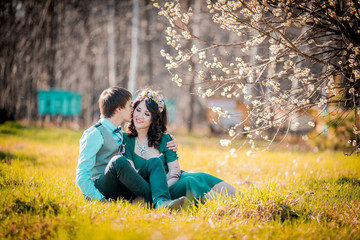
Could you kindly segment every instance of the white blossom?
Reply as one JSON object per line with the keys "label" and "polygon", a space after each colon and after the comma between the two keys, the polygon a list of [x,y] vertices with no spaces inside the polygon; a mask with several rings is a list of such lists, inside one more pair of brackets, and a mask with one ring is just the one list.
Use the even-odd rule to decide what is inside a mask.
{"label": "white blossom", "polygon": [[221,139],[220,141],[220,145],[223,146],[228,146],[231,142],[231,140],[225,139]]}
{"label": "white blossom", "polygon": [[247,156],[250,157],[252,153],[251,149],[250,151],[249,149],[246,153]]}

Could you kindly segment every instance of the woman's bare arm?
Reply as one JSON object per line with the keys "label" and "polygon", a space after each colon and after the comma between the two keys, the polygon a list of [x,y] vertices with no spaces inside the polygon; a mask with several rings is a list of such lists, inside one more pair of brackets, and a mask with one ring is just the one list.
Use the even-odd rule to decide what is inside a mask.
{"label": "woman's bare arm", "polygon": [[172,162],[167,163],[168,165],[169,171],[167,175],[167,179],[168,185],[169,187],[178,181],[179,177],[180,179],[181,172],[178,159]]}

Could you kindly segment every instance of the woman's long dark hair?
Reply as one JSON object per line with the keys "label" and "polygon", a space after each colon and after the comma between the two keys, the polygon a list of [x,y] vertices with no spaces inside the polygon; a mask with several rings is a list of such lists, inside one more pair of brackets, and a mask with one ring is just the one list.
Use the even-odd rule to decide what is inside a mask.
{"label": "woman's long dark hair", "polygon": [[[151,123],[148,132],[147,136],[148,138],[148,146],[150,147],[154,147],[158,150],[161,140],[162,134],[166,132],[167,128],[166,126],[167,124],[167,110],[165,104],[162,112],[160,112],[158,104],[153,100],[151,98],[145,97],[138,97],[134,102],[133,106],[134,110],[134,111],[141,102],[144,101],[146,106],[148,110],[151,114]],[[127,130],[129,137],[137,137],[138,135],[133,120],[133,118]]]}

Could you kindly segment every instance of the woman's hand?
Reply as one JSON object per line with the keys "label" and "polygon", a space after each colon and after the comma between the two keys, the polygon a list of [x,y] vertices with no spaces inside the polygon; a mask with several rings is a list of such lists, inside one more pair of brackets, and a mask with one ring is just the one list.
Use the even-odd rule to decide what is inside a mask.
{"label": "woman's hand", "polygon": [[170,135],[173,140],[168,142],[167,143],[167,148],[175,152],[179,149],[177,148],[178,146],[176,139],[172,136],[174,135]]}

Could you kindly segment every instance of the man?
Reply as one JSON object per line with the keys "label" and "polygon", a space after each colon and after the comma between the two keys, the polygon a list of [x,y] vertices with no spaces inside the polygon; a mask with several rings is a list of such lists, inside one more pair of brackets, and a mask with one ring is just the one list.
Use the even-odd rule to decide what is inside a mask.
{"label": "man", "polygon": [[[171,209],[178,209],[188,200],[184,197],[174,200],[170,200],[169,190],[167,184],[166,175],[160,159],[155,158],[148,162],[145,170],[139,173],[132,167],[131,162],[122,155],[122,151],[126,148],[122,145],[123,137],[123,133],[121,129],[121,124],[125,122],[130,122],[132,117],[132,108],[131,104],[132,96],[128,90],[120,87],[112,87],[103,91],[99,99],[99,105],[101,117],[99,122],[85,131],[80,140],[80,144],[78,164],[76,171],[76,181],[85,198],[85,199],[94,200],[105,202],[109,199],[116,199],[120,197],[130,200],[139,197],[143,198],[147,202],[152,202],[156,208],[167,207]],[[150,179],[149,183],[143,178]],[[163,182],[158,180],[163,178]]]}

